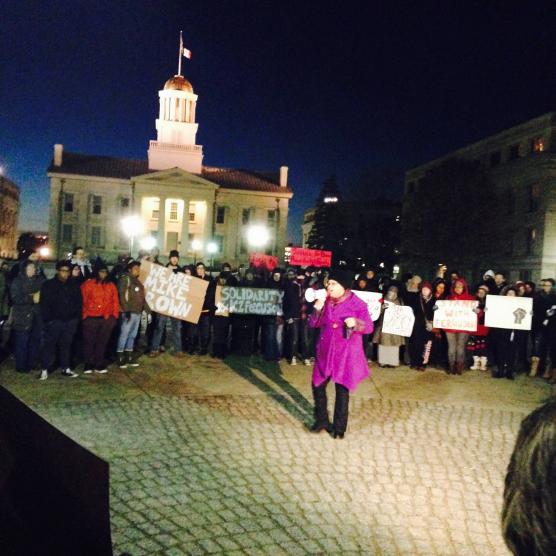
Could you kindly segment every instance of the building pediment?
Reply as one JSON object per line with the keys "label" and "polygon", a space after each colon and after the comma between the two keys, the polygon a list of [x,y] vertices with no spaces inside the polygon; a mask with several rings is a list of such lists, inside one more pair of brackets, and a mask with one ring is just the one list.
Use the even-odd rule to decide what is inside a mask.
{"label": "building pediment", "polygon": [[174,189],[181,189],[185,188],[190,190],[203,191],[212,192],[219,187],[216,183],[210,181],[198,175],[186,171],[180,168],[175,167],[170,169],[162,170],[141,175],[132,178],[133,182],[138,185],[149,188],[155,188],[166,187]]}

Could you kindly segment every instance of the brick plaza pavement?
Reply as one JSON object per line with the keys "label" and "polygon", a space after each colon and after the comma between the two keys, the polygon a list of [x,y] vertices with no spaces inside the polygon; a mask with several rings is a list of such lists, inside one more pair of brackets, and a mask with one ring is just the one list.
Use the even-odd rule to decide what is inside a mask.
{"label": "brick plaza pavement", "polygon": [[374,383],[367,379],[352,398],[346,439],[334,440],[326,434],[312,435],[304,427],[311,422],[310,368],[265,363],[258,358],[229,357],[224,363],[203,356],[177,360],[165,354],[155,361],[142,357],[139,370],[112,370],[106,375],[65,379],[56,374],[43,384],[32,377],[15,374],[6,363],[0,373],[0,382],[67,434],[110,462],[112,536],[116,555],[125,550],[133,556],[160,554],[255,554],[500,555],[509,554],[501,537],[499,519],[504,474],[521,418],[552,392],[542,380],[519,376],[516,381],[494,380],[475,370],[454,378],[434,369],[421,374],[407,369],[392,370],[374,369]]}

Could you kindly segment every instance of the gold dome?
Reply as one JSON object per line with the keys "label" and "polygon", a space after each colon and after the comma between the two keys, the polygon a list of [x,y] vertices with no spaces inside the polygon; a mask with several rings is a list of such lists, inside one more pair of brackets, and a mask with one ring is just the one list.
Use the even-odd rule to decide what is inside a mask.
{"label": "gold dome", "polygon": [[190,82],[181,75],[175,75],[175,76],[167,80],[164,86],[164,90],[180,90],[189,92],[193,94],[193,88]]}

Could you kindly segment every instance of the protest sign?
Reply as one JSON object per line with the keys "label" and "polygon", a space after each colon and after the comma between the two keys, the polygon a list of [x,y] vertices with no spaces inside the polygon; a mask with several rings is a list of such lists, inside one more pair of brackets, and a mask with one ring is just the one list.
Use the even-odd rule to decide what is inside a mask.
{"label": "protest sign", "polygon": [[415,319],[412,308],[408,306],[402,306],[389,303],[385,309],[382,330],[383,333],[393,334],[407,337],[411,336]]}
{"label": "protest sign", "polygon": [[477,314],[472,310],[478,305],[478,301],[468,300],[436,300],[437,309],[434,313],[434,319],[433,324],[434,328],[466,331],[473,332],[477,332]]}
{"label": "protest sign", "polygon": [[216,290],[215,303],[217,308],[215,314],[226,317],[229,313],[244,314],[277,315],[282,313],[282,299],[285,292],[275,289],[223,286],[217,286]]}
{"label": "protest sign", "polygon": [[370,292],[364,291],[352,290],[355,295],[364,301],[367,305],[370,317],[374,321],[378,320],[380,316],[382,304],[382,294],[377,292]]}
{"label": "protest sign", "polygon": [[295,247],[291,247],[289,252],[290,252],[289,264],[293,266],[300,266],[304,267],[308,266],[327,267],[331,266],[332,255],[331,251],[308,249]]}
{"label": "protest sign", "polygon": [[152,311],[168,316],[194,323],[198,322],[208,285],[207,281],[182,273],[174,273],[171,269],[142,260],[139,278],[145,288],[145,299]]}
{"label": "protest sign", "polygon": [[487,295],[485,309],[485,326],[492,328],[503,328],[519,330],[531,330],[533,302],[532,298],[492,295]]}
{"label": "protest sign", "polygon": [[249,259],[250,265],[255,268],[263,268],[269,271],[273,270],[277,267],[278,263],[278,259],[277,257],[259,253],[251,253]]}

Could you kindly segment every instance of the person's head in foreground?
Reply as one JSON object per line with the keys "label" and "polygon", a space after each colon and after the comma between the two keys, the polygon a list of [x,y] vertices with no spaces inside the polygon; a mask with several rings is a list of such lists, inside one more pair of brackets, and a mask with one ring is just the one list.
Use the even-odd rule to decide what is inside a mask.
{"label": "person's head in foreground", "polygon": [[515,556],[556,556],[556,399],[551,399],[526,417],[522,422],[505,478],[504,501],[502,515],[502,523],[503,533],[506,544]]}

